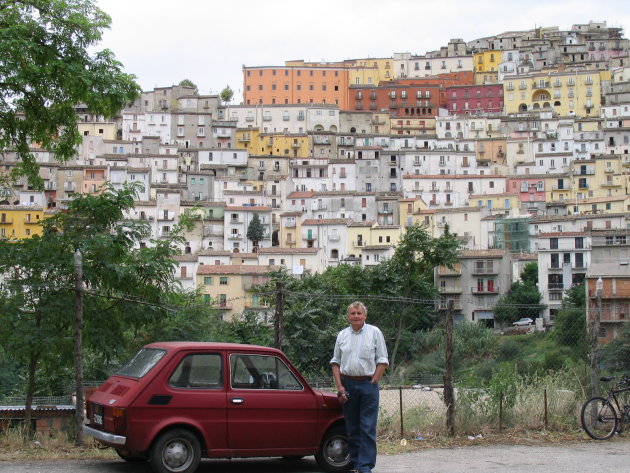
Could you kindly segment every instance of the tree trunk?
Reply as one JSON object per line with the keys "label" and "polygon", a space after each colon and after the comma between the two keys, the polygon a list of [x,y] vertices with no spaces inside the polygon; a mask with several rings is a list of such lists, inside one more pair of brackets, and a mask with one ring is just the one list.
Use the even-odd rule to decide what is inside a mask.
{"label": "tree trunk", "polygon": [[35,376],[37,369],[39,353],[32,353],[29,358],[28,371],[28,376],[27,389],[25,403],[24,437],[23,439],[25,443],[30,440],[32,416],[32,405],[35,389]]}

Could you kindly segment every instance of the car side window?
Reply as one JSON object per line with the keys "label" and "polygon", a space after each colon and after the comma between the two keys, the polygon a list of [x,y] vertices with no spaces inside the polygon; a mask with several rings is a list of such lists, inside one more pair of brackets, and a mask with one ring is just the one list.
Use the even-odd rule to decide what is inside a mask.
{"label": "car side window", "polygon": [[201,389],[219,389],[223,387],[222,361],[220,354],[211,353],[207,354],[191,354],[184,357],[179,364],[169,379],[169,386],[176,388]]}
{"label": "car side window", "polygon": [[303,386],[281,359],[275,356],[252,355],[246,354],[232,354],[230,359],[231,375],[231,384],[233,388],[238,389],[288,390],[302,390]]}

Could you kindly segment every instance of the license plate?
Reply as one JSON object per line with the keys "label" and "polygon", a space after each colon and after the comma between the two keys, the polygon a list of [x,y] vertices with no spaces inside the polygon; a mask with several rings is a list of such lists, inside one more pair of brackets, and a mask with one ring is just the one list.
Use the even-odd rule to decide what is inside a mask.
{"label": "license plate", "polygon": [[92,422],[96,425],[102,426],[103,424],[103,406],[95,404],[93,413],[92,418]]}

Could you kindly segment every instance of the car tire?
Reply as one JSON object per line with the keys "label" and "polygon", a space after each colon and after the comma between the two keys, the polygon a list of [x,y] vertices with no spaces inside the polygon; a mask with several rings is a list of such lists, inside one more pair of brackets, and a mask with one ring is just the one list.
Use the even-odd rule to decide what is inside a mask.
{"label": "car tire", "polygon": [[148,460],[147,456],[143,454],[126,450],[116,449],[116,452],[120,458],[128,462],[143,462]]}
{"label": "car tire", "polygon": [[155,442],[151,449],[150,460],[153,469],[158,473],[192,473],[197,469],[201,460],[201,447],[198,438],[190,431],[183,429],[172,429],[161,434]]}
{"label": "car tire", "polygon": [[321,469],[328,473],[341,473],[349,471],[351,467],[347,435],[344,427],[333,427],[327,431],[322,440],[319,450],[314,456]]}

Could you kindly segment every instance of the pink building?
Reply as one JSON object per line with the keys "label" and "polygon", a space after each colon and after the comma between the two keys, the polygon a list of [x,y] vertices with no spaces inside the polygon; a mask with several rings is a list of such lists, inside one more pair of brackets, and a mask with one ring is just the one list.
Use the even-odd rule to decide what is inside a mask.
{"label": "pink building", "polygon": [[486,84],[484,85],[460,85],[447,87],[446,92],[446,103],[448,111],[453,114],[473,114],[481,112],[486,113],[502,113],[504,104],[503,97],[503,84]]}

